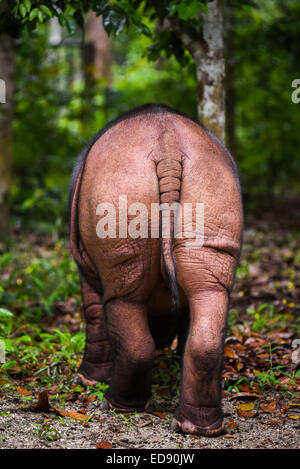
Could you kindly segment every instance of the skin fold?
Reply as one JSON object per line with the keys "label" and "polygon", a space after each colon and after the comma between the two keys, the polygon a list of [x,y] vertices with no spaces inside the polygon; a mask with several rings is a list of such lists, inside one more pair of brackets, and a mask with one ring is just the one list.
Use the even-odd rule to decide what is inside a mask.
{"label": "skin fold", "polygon": [[[95,138],[75,172],[70,209],[70,241],[72,252],[80,270],[84,310],[87,329],[87,342],[79,374],[86,385],[110,378],[110,386],[105,397],[108,406],[124,410],[142,410],[147,406],[151,397],[151,372],[156,349],[169,346],[177,335],[180,351],[184,348],[182,363],[180,401],[174,417],[177,428],[188,433],[215,435],[223,431],[223,419],[221,407],[221,377],[229,298],[240,253],[242,240],[242,206],[236,166],[230,154],[214,135],[190,119],[165,106],[146,105],[110,126],[99,138]],[[151,203],[204,203],[204,245],[200,248],[187,247],[187,237],[174,237],[174,219],[171,220],[171,232],[169,238],[119,238],[98,238],[95,228],[100,217],[96,213],[98,204],[108,202],[118,207],[119,195],[127,195],[128,205],[141,201],[148,209],[150,227]],[[195,231],[195,209],[191,225],[185,232]],[[129,221],[135,217],[128,215]]]}

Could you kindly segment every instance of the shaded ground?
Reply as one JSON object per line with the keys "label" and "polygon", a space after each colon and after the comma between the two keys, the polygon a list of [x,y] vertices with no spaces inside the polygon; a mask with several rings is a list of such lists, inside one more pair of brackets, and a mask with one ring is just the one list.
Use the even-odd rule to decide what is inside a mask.
{"label": "shaded ground", "polygon": [[[299,227],[295,228],[299,217],[284,210],[277,218],[265,213],[260,222],[247,219],[244,248],[233,296],[225,349],[223,405],[226,421],[226,433],[216,439],[171,433],[169,427],[179,394],[179,364],[172,349],[159,352],[153,374],[153,389],[152,412],[124,415],[100,412],[99,405],[107,385],[101,384],[86,390],[72,384],[82,353],[84,340],[76,266],[71,262],[65,243],[29,236],[24,239],[16,238],[7,252],[4,248],[0,258],[0,337],[6,343],[6,359],[0,370],[0,448],[161,448],[300,448],[300,370],[299,314],[300,266]],[[38,396],[43,389],[47,389],[52,410],[40,400],[40,409],[36,405]]]}
{"label": "shaded ground", "polygon": [[[280,409],[271,415],[259,411],[256,417],[251,419],[239,417],[236,410],[236,403],[225,398],[224,407],[228,429],[226,435],[215,438],[198,437],[194,435],[171,434],[169,428],[169,420],[173,414],[166,412],[163,419],[155,415],[145,413],[129,417],[129,421],[125,422],[123,417],[119,415],[101,413],[97,408],[97,403],[91,403],[87,408],[88,413],[94,415],[90,422],[84,423],[66,418],[61,420],[47,412],[30,412],[18,409],[19,399],[4,397],[0,401],[0,448],[67,448],[72,449],[87,448],[94,449],[98,447],[134,449],[144,448],[153,449],[159,449],[166,448],[170,449],[249,448],[300,448],[300,426],[299,421],[286,418]],[[55,441],[50,440],[52,434]],[[78,404],[72,407],[79,408]]]}

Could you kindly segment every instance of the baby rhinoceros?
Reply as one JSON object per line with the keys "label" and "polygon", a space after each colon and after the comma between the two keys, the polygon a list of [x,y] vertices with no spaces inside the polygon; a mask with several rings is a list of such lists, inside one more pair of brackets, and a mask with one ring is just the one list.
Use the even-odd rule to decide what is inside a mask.
{"label": "baby rhinoceros", "polygon": [[157,349],[169,347],[177,336],[178,352],[183,352],[180,401],[174,416],[173,427],[180,431],[210,436],[220,434],[224,429],[221,401],[221,377],[229,298],[241,249],[242,235],[242,207],[237,168],[231,155],[221,142],[207,129],[166,105],[147,104],[133,110],[111,122],[97,134],[78,159],[71,178],[69,198],[70,242],[72,253],[79,267],[87,334],[85,352],[78,374],[83,384],[90,385],[110,378],[110,386],[105,396],[104,407],[122,411],[143,410],[148,407],[151,394],[151,371]]}

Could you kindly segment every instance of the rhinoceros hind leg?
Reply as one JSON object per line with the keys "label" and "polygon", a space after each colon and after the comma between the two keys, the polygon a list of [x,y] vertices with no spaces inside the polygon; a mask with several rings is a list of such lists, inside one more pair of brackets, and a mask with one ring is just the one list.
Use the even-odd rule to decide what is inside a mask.
{"label": "rhinoceros hind leg", "polygon": [[195,433],[209,435],[214,435],[220,433],[223,427],[223,418],[221,404],[222,395],[221,382],[221,374],[223,366],[224,342],[226,333],[227,317],[229,302],[229,295],[232,285],[234,268],[236,263],[234,257],[224,252],[216,252],[209,248],[203,247],[194,253],[193,263],[187,262],[185,257],[179,251],[178,260],[179,279],[189,301],[190,325],[184,349],[181,392],[179,404],[174,416],[179,423],[181,430],[186,433]]}
{"label": "rhinoceros hind leg", "polygon": [[107,320],[108,329],[114,356],[113,371],[109,390],[105,396],[114,409],[131,410],[143,410],[151,396],[151,371],[155,357],[155,344],[149,329],[146,307],[140,303],[128,301],[124,298],[112,299],[106,306]]}
{"label": "rhinoceros hind leg", "polygon": [[112,357],[111,348],[105,323],[104,312],[104,307],[101,300],[101,296],[83,279],[81,279],[81,287],[83,300],[84,314],[86,325],[86,344],[83,359],[78,371],[77,379],[85,386],[94,385],[98,382],[105,381],[109,379],[111,375],[112,361]]}

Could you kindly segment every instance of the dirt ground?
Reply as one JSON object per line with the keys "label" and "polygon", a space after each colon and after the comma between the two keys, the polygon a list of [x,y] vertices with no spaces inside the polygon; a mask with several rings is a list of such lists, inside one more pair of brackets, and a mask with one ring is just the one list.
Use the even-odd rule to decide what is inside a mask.
{"label": "dirt ground", "polygon": [[[35,448],[40,449],[94,449],[98,448],[117,449],[229,449],[293,449],[300,448],[300,427],[299,420],[288,417],[280,408],[284,403],[280,401],[279,410],[269,415],[261,414],[259,410],[254,418],[245,418],[238,415],[236,409],[237,404],[242,401],[223,399],[223,406],[227,428],[225,434],[214,438],[174,433],[170,432],[170,425],[172,413],[159,414],[144,413],[125,415],[105,413],[99,409],[99,401],[91,402],[86,408],[89,415],[94,414],[89,422],[83,422],[55,415],[51,412],[37,412],[21,409],[20,397],[6,396],[2,395],[0,399],[0,448],[7,449]],[[72,405],[72,409],[77,411],[76,405]]]}

